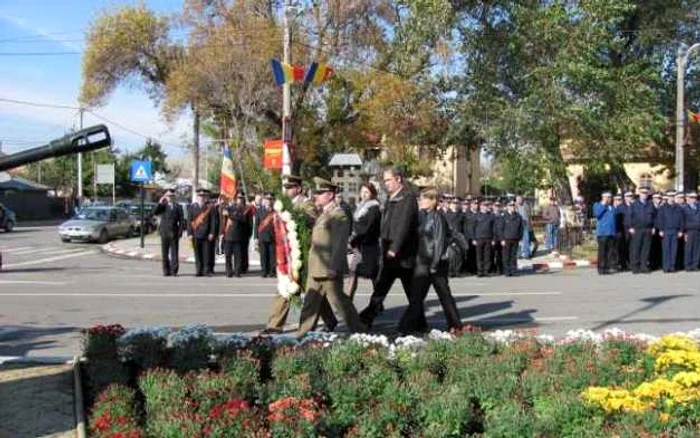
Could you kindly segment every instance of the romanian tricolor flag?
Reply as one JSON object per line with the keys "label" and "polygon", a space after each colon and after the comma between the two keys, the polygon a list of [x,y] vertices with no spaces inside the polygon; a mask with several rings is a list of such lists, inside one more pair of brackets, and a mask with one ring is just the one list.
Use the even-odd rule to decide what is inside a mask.
{"label": "romanian tricolor flag", "polygon": [[688,119],[689,123],[700,123],[700,113],[695,113],[689,110],[688,111]]}
{"label": "romanian tricolor flag", "polygon": [[286,64],[276,59],[271,59],[271,65],[276,83],[279,86],[283,85],[286,83],[299,82],[303,82],[305,72],[303,66]]}
{"label": "romanian tricolor flag", "polygon": [[331,77],[334,73],[334,69],[326,64],[322,63],[313,62],[309,67],[306,74],[304,81],[307,85],[312,83],[317,85],[322,83]]}
{"label": "romanian tricolor flag", "polygon": [[233,169],[233,163],[231,150],[228,146],[224,146],[221,172],[220,179],[220,193],[230,199],[235,199],[237,192],[237,183]]}

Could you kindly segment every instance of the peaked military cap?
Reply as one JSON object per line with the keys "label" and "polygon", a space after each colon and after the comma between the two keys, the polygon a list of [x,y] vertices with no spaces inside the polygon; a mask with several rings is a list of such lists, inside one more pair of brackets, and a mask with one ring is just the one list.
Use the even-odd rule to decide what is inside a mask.
{"label": "peaked military cap", "polygon": [[675,197],[678,198],[684,198],[685,196],[686,195],[682,192],[677,192],[676,194],[675,192]]}
{"label": "peaked military cap", "polygon": [[604,197],[612,197],[612,193],[608,191],[604,192],[603,192],[601,196]]}
{"label": "peaked military cap", "polygon": [[316,193],[334,192],[334,193],[338,191],[338,186],[327,180],[317,177],[315,177],[314,180],[316,187],[314,191]]}
{"label": "peaked military cap", "polygon": [[691,198],[697,198],[697,193],[693,192],[690,192],[686,194],[686,197]]}
{"label": "peaked military cap", "polygon": [[303,181],[301,177],[289,175],[283,178],[283,185],[285,188],[298,186],[302,186]]}

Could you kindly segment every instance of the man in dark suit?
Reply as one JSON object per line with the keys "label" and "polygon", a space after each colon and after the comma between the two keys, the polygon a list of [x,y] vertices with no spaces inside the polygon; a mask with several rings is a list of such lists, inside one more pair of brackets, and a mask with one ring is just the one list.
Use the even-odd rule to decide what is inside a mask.
{"label": "man in dark suit", "polygon": [[271,193],[266,193],[262,205],[256,212],[256,226],[254,232],[258,245],[260,255],[261,267],[261,275],[263,278],[268,277],[276,277],[275,235],[274,230],[274,215],[273,204],[274,198]]}
{"label": "man in dark suit", "polygon": [[495,243],[495,220],[496,218],[490,210],[490,201],[483,201],[480,205],[480,211],[475,217],[472,225],[472,229],[471,233],[473,237],[473,243],[476,248],[477,277],[486,277],[491,269],[492,257],[492,250]]}
{"label": "man in dark suit", "polygon": [[381,241],[382,259],[381,267],[369,305],[360,314],[362,320],[369,328],[383,306],[383,302],[396,279],[401,280],[406,296],[410,301],[414,266],[418,248],[418,205],[416,197],[405,184],[402,172],[396,168],[390,168],[385,171],[383,176],[384,184],[389,196],[385,203],[381,224],[380,237]]}
{"label": "man in dark suit", "polygon": [[161,239],[162,267],[164,276],[177,276],[179,267],[179,240],[186,226],[182,207],[177,203],[173,201],[174,191],[169,188],[161,198],[153,213],[161,216],[159,231]]}
{"label": "man in dark suit", "polygon": [[208,247],[208,263],[206,267],[207,274],[213,275],[215,267],[218,242],[219,242],[218,237],[221,231],[221,225],[220,225],[223,206],[222,200],[219,198],[219,194],[210,194],[208,202],[212,207],[210,216],[211,224],[211,232],[214,236],[214,240]]}
{"label": "man in dark suit", "polygon": [[196,276],[200,277],[204,275],[208,265],[209,245],[213,245],[214,237],[211,224],[212,205],[206,205],[207,190],[202,189],[197,192],[197,200],[189,206],[188,211],[189,222],[188,225],[188,234],[191,238],[194,251],[196,267]]}

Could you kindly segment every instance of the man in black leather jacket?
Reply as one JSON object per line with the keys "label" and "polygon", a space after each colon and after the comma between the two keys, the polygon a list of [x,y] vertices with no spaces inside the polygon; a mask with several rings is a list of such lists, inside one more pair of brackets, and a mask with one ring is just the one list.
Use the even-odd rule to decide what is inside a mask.
{"label": "man in black leather jacket", "polygon": [[388,293],[397,278],[401,280],[406,295],[410,300],[414,265],[418,247],[417,231],[418,227],[418,207],[415,195],[405,186],[402,172],[395,168],[389,168],[384,173],[384,183],[389,196],[385,203],[381,224],[380,237],[381,241],[382,261],[377,281],[369,305],[359,314],[362,320],[369,328],[379,312]]}
{"label": "man in black leather jacket", "polygon": [[413,280],[413,288],[408,307],[399,324],[399,329],[402,334],[426,332],[428,328],[424,308],[424,301],[431,285],[434,287],[441,303],[450,329],[456,329],[461,327],[461,322],[455,301],[451,293],[448,281],[448,264],[446,257],[451,231],[443,214],[437,208],[438,192],[434,189],[427,189],[422,192],[420,200],[419,229],[418,227],[419,243]]}

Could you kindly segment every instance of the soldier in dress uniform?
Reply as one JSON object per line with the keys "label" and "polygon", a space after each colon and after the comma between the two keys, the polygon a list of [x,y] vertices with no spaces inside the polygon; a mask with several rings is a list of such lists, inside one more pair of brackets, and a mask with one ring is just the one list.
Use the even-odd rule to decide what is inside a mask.
{"label": "soldier in dress uniform", "polygon": [[[653,271],[661,268],[663,256],[662,251],[662,239],[659,228],[655,226],[655,231],[652,237],[652,241],[650,251],[650,269]],[[657,218],[666,198],[661,193],[654,193],[652,197],[652,203],[655,209],[655,214]]]}
{"label": "soldier in dress uniform", "polygon": [[678,240],[683,238],[684,218],[682,207],[675,204],[675,192],[668,192],[666,199],[667,203],[659,208],[656,220],[656,226],[659,235],[662,239],[662,250],[663,254],[662,267],[665,273],[676,272],[676,259],[678,252]]}
{"label": "soldier in dress uniform", "polygon": [[685,242],[684,259],[686,271],[697,271],[700,263],[700,208],[697,203],[697,193],[691,192],[686,195],[686,205],[683,209],[684,217],[684,238]]}
{"label": "soldier in dress uniform", "polygon": [[320,178],[315,178],[316,187],[315,196],[315,204],[320,211],[320,216],[316,219],[312,232],[308,263],[308,274],[305,299],[301,312],[301,318],[296,337],[300,338],[314,328],[326,302],[330,302],[333,308],[354,332],[366,330],[366,326],[361,322],[359,315],[350,298],[343,292],[343,277],[348,270],[347,261],[347,251],[350,226],[347,215],[335,201],[337,186]]}
{"label": "soldier in dress uniform", "polygon": [[222,214],[223,218],[223,226],[221,233],[224,245],[226,276],[230,278],[234,276],[241,277],[243,270],[243,254],[246,250],[245,245],[246,235],[248,228],[248,220],[246,215],[244,201],[246,200],[242,194],[237,194],[236,198],[232,204],[225,207]]}
{"label": "soldier in dress uniform", "polygon": [[459,242],[459,238],[464,242],[463,231],[463,227],[464,215],[460,208],[460,200],[453,196],[448,202],[447,210],[445,215],[452,237],[451,241],[448,248],[449,274],[450,277],[456,277],[460,274],[465,256],[465,252]]}
{"label": "soldier in dress uniform", "polygon": [[464,211],[463,228],[463,234],[468,243],[469,246],[465,256],[464,271],[469,275],[477,275],[476,253],[475,238],[473,234],[475,221],[479,211],[479,203],[478,199],[471,199],[465,212]]}
{"label": "soldier in dress uniform", "polygon": [[515,200],[510,200],[507,204],[506,212],[499,218],[499,225],[498,234],[502,250],[503,271],[507,277],[516,276],[518,272],[517,268],[517,264],[519,244],[523,236],[525,229],[525,223],[523,218],[516,210],[517,206]]}
{"label": "soldier in dress uniform", "polygon": [[475,215],[471,226],[472,228],[470,233],[473,237],[472,242],[476,249],[476,253],[477,273],[478,277],[486,277],[490,271],[492,258],[491,254],[495,241],[494,229],[495,217],[490,211],[490,202],[485,200],[481,202],[479,213]]}
{"label": "soldier in dress uniform", "polygon": [[[684,256],[685,240],[684,235],[682,238],[678,239],[677,246],[676,266],[675,267],[676,271],[680,271],[684,269]],[[685,194],[682,192],[677,192],[675,196],[675,203],[679,208],[685,220],[685,215],[683,212],[686,204],[685,199]]]}
{"label": "soldier in dress uniform", "polygon": [[[283,179],[283,186],[285,191],[285,195],[291,199],[294,207],[304,212],[308,218],[308,225],[312,228],[317,216],[316,210],[314,204],[307,199],[302,193],[302,178],[295,176],[288,176]],[[272,334],[281,333],[289,312],[290,304],[288,300],[280,295],[277,295],[273,302],[272,310],[269,317],[266,328],[261,332],[264,334]],[[324,321],[326,330],[332,331],[338,323],[327,300],[324,300],[321,312],[321,316]]]}
{"label": "soldier in dress uniform", "polygon": [[154,210],[153,214],[161,216],[159,231],[161,239],[162,267],[164,276],[177,276],[179,268],[179,240],[187,225],[186,225],[182,208],[178,203],[174,202],[174,191],[171,189],[167,189]]}
{"label": "soldier in dress uniform", "polygon": [[276,276],[276,256],[275,252],[274,213],[273,207],[274,197],[271,193],[266,193],[263,199],[262,204],[256,213],[256,218],[255,239],[258,243],[261,265],[261,275],[263,278]]}
{"label": "soldier in dress uniform", "polygon": [[213,275],[216,261],[216,255],[218,252],[220,229],[221,215],[223,211],[223,200],[220,198],[218,193],[210,193],[207,203],[213,207],[210,215],[211,223],[211,230],[215,237],[213,242],[208,247],[208,255],[207,259],[208,263],[206,267],[207,274]]}
{"label": "soldier in dress uniform", "polygon": [[648,200],[649,190],[646,188],[641,188],[639,199],[632,204],[630,208],[630,216],[628,229],[631,237],[630,250],[630,255],[631,269],[634,274],[650,272],[649,263],[651,243],[654,230],[656,210],[653,204]]}
{"label": "soldier in dress uniform", "polygon": [[504,271],[503,257],[501,241],[501,236],[498,234],[501,230],[503,214],[502,205],[500,200],[496,200],[492,205],[492,213],[494,216],[494,245],[492,251],[492,266],[490,272],[497,275],[502,275]]}
{"label": "soldier in dress uniform", "polygon": [[244,208],[245,218],[245,227],[242,257],[242,273],[248,273],[249,269],[249,261],[250,241],[253,237],[254,231],[254,224],[256,212],[256,208],[254,202],[254,197],[246,202],[246,198],[243,194],[242,203]]}
{"label": "soldier in dress uniform", "polygon": [[196,266],[196,276],[200,277],[207,273],[209,250],[209,246],[213,244],[215,236],[212,229],[212,222],[211,217],[213,206],[206,203],[208,190],[202,189],[197,192],[197,198],[195,202],[188,207],[188,218],[190,219],[188,225],[188,232],[193,246]]}

